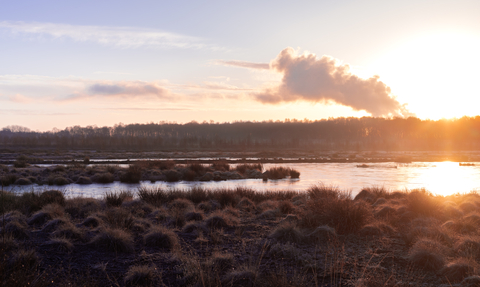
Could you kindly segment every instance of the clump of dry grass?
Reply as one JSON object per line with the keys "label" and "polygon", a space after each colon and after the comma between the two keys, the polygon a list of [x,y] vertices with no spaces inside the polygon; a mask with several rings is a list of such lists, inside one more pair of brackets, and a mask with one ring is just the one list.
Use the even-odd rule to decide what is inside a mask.
{"label": "clump of dry grass", "polygon": [[439,212],[441,208],[441,197],[434,196],[433,194],[425,189],[414,189],[406,194],[407,204],[409,210],[418,216],[438,216],[442,213]]}
{"label": "clump of dry grass", "polygon": [[139,265],[131,266],[128,270],[124,280],[126,286],[159,286],[163,285],[162,278],[160,270],[158,270],[156,266],[152,264],[153,265]]}
{"label": "clump of dry grass", "polygon": [[223,211],[215,211],[205,220],[205,224],[208,228],[213,229],[222,228],[226,228],[237,224],[237,220],[233,218],[233,216]]}
{"label": "clump of dry grass", "polygon": [[65,212],[69,214],[73,218],[84,218],[94,213],[99,211],[102,207],[100,201],[95,199],[91,198],[76,197],[78,198],[67,199],[65,205]]}
{"label": "clump of dry grass", "polygon": [[177,235],[173,231],[160,226],[152,227],[149,232],[144,236],[144,242],[146,246],[154,247],[158,247],[165,250],[169,252],[175,250],[179,249],[179,240]]}
{"label": "clump of dry grass", "polygon": [[316,228],[310,233],[306,236],[306,240],[307,240],[312,243],[327,243],[336,240],[337,236],[335,229],[330,227],[326,225],[324,225]]}
{"label": "clump of dry grass", "polygon": [[125,201],[122,203],[122,207],[127,210],[133,215],[139,217],[144,217],[152,212],[154,208],[153,206],[143,201],[139,200],[127,200],[129,201]]}
{"label": "clump of dry grass", "polygon": [[185,215],[185,219],[187,222],[190,221],[202,221],[204,219],[204,215],[203,212],[191,211],[192,212],[187,212]]}
{"label": "clump of dry grass", "polygon": [[185,212],[194,210],[194,205],[190,200],[183,198],[176,198],[178,199],[174,199],[169,205],[169,209],[173,211]]}
{"label": "clump of dry grass", "polygon": [[352,200],[349,192],[343,192],[335,187],[329,187],[322,185],[318,185],[309,189],[307,192],[309,199],[306,203],[306,208],[302,210],[300,225],[307,228],[314,228],[320,225],[327,225],[333,227],[340,234],[354,233],[361,229],[364,225],[370,221],[372,217],[372,208],[363,201],[356,201]]}
{"label": "clump of dry grass", "polygon": [[249,199],[244,197],[240,201],[237,205],[236,207],[241,210],[249,212],[254,211],[256,208],[254,202]]}
{"label": "clump of dry grass", "polygon": [[303,234],[294,223],[291,223],[287,222],[278,226],[277,226],[269,236],[269,238],[271,238],[281,242],[287,242],[300,243],[304,241],[305,240],[305,236]]}
{"label": "clump of dry grass", "polygon": [[114,181],[114,175],[109,172],[105,172],[103,173],[99,173],[95,174],[92,178],[93,182],[106,184],[109,183],[113,183]]}
{"label": "clump of dry grass", "polygon": [[253,164],[238,164],[235,168],[235,170],[239,172],[241,174],[246,174],[244,173],[248,170],[257,170],[261,172],[263,169],[263,165],[260,163],[255,164],[255,163]]}
{"label": "clump of dry grass", "polygon": [[91,228],[95,228],[101,225],[102,224],[102,220],[99,217],[95,216],[89,216],[80,224],[83,226],[89,227]]}
{"label": "clump of dry grass", "polygon": [[133,198],[133,193],[130,191],[123,191],[119,192],[106,192],[104,195],[104,199],[105,203],[109,206],[113,206],[117,207],[121,205],[125,201],[134,199]]}
{"label": "clump of dry grass", "polygon": [[41,210],[36,213],[28,220],[28,224],[37,226],[42,225],[49,220],[56,218],[63,217],[64,215],[64,208],[61,206],[55,203],[51,204],[49,204],[44,206]]}
{"label": "clump of dry grass", "polygon": [[30,233],[27,229],[27,226],[18,221],[12,221],[8,223],[7,223],[4,228],[4,232],[12,236],[16,239],[26,239],[30,237]]}
{"label": "clump of dry grass", "polygon": [[461,283],[461,286],[468,287],[476,287],[480,286],[480,276],[476,275],[471,275],[473,276],[469,276],[463,279]]}
{"label": "clump of dry grass", "polygon": [[413,246],[408,257],[409,261],[413,264],[427,271],[439,271],[445,264],[445,253],[448,252],[445,246],[436,241],[427,239],[423,239],[416,242]]}
{"label": "clump of dry grass", "polygon": [[123,230],[111,228],[107,228],[102,230],[91,240],[90,244],[103,249],[114,252],[130,253],[134,251],[134,245],[133,238],[130,234]]}
{"label": "clump of dry grass", "polygon": [[470,236],[466,236],[462,237],[456,242],[455,247],[456,252],[461,255],[465,257],[474,258],[480,258],[480,239],[476,237]]}
{"label": "clump of dry grass", "polygon": [[57,219],[50,220],[42,229],[43,232],[47,232],[49,233],[54,231],[58,229],[59,227],[67,224],[71,222],[65,218],[55,218]]}
{"label": "clump of dry grass", "polygon": [[73,250],[74,246],[72,242],[67,238],[65,237],[54,237],[45,243],[45,245],[53,247],[56,251],[57,250],[64,252],[69,252]]}
{"label": "clump of dry grass", "polygon": [[237,270],[234,270],[228,273],[223,277],[221,282],[223,286],[242,286],[246,287],[255,286],[257,280],[258,274],[257,270],[256,270],[252,267],[244,267]]}
{"label": "clump of dry grass", "polygon": [[451,283],[461,282],[465,278],[471,275],[475,275],[474,273],[477,268],[478,270],[478,265],[473,259],[469,258],[459,258],[446,264],[442,269],[440,273]]}
{"label": "clump of dry grass", "polygon": [[55,231],[51,234],[55,237],[59,237],[66,238],[74,240],[82,240],[84,236],[84,234],[82,230],[78,228],[74,225],[72,223],[68,222],[67,224],[62,225]]}
{"label": "clump of dry grass", "polygon": [[98,213],[97,216],[105,222],[109,226],[113,228],[128,230],[132,227],[135,218],[129,211],[119,207],[114,207],[108,209],[102,213]]}
{"label": "clump of dry grass", "polygon": [[294,262],[298,266],[306,266],[310,265],[313,261],[313,256],[309,253],[299,248],[291,243],[275,243],[268,248],[268,255],[272,256],[277,260],[284,260]]}
{"label": "clump of dry grass", "polygon": [[139,183],[142,177],[142,168],[140,164],[133,164],[135,165],[130,165],[127,170],[128,171],[123,172],[120,177],[120,181],[126,183]]}
{"label": "clump of dry grass", "polygon": [[295,178],[299,178],[300,176],[300,172],[294,169],[280,166],[281,167],[273,167],[267,170],[264,174],[264,178],[271,179],[282,179],[288,177]]}

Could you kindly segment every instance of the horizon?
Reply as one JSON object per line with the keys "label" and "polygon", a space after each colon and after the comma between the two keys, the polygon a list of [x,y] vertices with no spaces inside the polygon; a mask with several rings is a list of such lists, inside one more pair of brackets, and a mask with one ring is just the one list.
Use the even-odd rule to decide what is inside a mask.
{"label": "horizon", "polygon": [[0,127],[17,125],[37,131],[47,131],[75,126],[113,126],[119,123],[197,122],[274,121],[287,119],[308,119],[312,121],[340,117],[416,117],[423,120],[451,119],[477,116],[480,91],[476,83],[480,61],[480,21],[477,17],[480,3],[466,0],[455,3],[411,0],[390,2],[374,1],[293,4],[281,1],[274,4],[250,2],[239,4],[216,1],[205,3],[189,1],[178,3],[159,3],[146,0],[139,4],[112,1],[75,3],[20,1],[4,4],[0,13]]}

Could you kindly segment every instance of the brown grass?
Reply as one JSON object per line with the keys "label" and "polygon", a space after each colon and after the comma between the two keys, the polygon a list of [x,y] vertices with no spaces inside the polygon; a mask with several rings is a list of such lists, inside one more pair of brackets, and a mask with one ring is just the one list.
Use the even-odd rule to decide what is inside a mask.
{"label": "brown grass", "polygon": [[179,240],[177,235],[172,231],[163,227],[157,226],[151,229],[144,237],[144,242],[146,246],[157,247],[162,249],[168,252],[175,250],[179,248]]}
{"label": "brown grass", "polygon": [[154,265],[134,265],[136,266],[131,266],[128,270],[124,280],[126,286],[159,286],[163,285],[161,274],[161,271]]}
{"label": "brown grass", "polygon": [[107,228],[102,230],[91,240],[90,244],[91,244],[99,248],[113,252],[120,253],[130,253],[134,251],[134,245],[133,238],[130,234],[125,231],[120,229]]}

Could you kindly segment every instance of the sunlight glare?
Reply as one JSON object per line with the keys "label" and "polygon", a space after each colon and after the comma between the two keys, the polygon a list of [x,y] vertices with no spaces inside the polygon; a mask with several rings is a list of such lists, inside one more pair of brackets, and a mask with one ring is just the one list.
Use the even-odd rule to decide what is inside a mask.
{"label": "sunlight glare", "polygon": [[476,82],[479,75],[478,67],[480,66],[480,37],[461,33],[439,33],[416,38],[393,50],[382,57],[368,69],[381,75],[381,80],[391,87],[393,94],[397,96],[399,101],[403,103],[408,103],[407,107],[419,117],[423,119],[434,119],[460,117],[465,115],[473,116],[479,113],[476,108],[480,103],[480,93]]}
{"label": "sunlight glare", "polygon": [[435,168],[428,168],[415,180],[423,184],[423,186],[428,190],[436,194],[445,196],[459,192],[469,191],[469,187],[474,186],[478,176],[478,169],[475,168],[459,166],[459,162],[437,162]]}

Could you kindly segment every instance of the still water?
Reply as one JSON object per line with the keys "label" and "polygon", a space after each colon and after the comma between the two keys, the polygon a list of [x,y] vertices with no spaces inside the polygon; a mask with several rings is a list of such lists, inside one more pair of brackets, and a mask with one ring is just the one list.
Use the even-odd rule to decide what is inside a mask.
{"label": "still water", "polygon": [[[134,190],[141,185],[149,187],[174,188],[186,189],[197,186],[207,188],[234,188],[240,186],[262,191],[273,190],[306,190],[313,185],[322,183],[326,185],[338,187],[343,190],[350,190],[354,196],[364,187],[377,186],[382,186],[390,190],[401,190],[419,188],[424,188],[436,194],[446,195],[458,192],[462,193],[474,190],[480,191],[480,163],[473,163],[475,166],[461,166],[456,162],[419,162],[406,164],[392,163],[370,163],[365,167],[358,167],[359,163],[306,163],[284,164],[264,164],[264,169],[276,166],[284,166],[293,168],[301,172],[300,179],[269,180],[265,182],[260,179],[252,179],[211,182],[189,182],[183,181],[175,183],[158,182],[154,183],[147,181],[136,184],[125,184],[118,182],[110,184],[99,184],[83,185],[73,184],[63,187],[52,187],[65,191],[67,196],[102,197],[106,191]],[[53,188],[50,186],[40,186],[32,185],[23,187],[8,187],[15,192],[20,192],[33,190],[40,191]]]}

